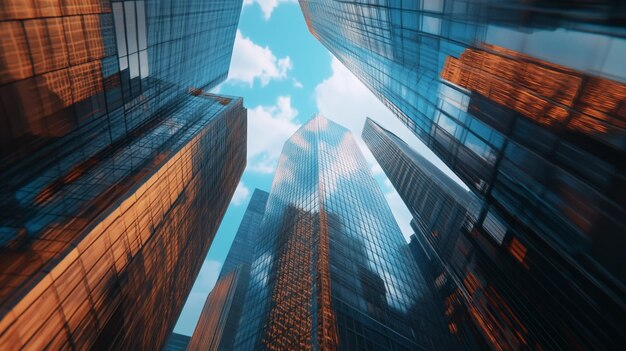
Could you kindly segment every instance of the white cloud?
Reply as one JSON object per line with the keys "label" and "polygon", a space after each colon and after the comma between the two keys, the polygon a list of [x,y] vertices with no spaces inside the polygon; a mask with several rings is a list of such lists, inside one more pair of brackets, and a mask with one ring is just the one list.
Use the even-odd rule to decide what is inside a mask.
{"label": "white cloud", "polygon": [[191,292],[188,297],[180,317],[175,327],[174,332],[186,335],[191,335],[199,318],[205,302],[208,295],[215,285],[221,269],[222,263],[214,260],[205,260],[198,275]]}
{"label": "white cloud", "polygon": [[297,89],[303,88],[303,84],[301,82],[294,78],[293,80],[293,84],[294,88],[299,88]]}
{"label": "white cloud", "polygon": [[241,181],[240,181],[234,193],[231,201],[235,206],[239,206],[240,205],[247,199],[250,194],[250,189]]}
{"label": "white cloud", "polygon": [[416,138],[383,103],[336,58],[332,56],[331,65],[332,75],[318,85],[315,90],[316,103],[319,113],[351,130],[354,135],[359,139],[365,122],[365,118],[369,117],[377,121],[383,121],[386,128],[405,140],[416,140]]}
{"label": "white cloud", "polygon": [[231,63],[230,65],[228,79],[229,82],[242,82],[247,83],[251,88],[254,84],[254,81],[258,79],[262,86],[266,86],[271,80],[281,80],[286,78],[288,73],[293,67],[289,56],[277,59],[268,46],[262,47],[243,35],[238,29],[236,35]]}
{"label": "white cloud", "polygon": [[284,142],[301,126],[293,120],[299,112],[291,106],[291,96],[279,96],[275,105],[267,106],[258,106],[248,110],[248,164],[249,170],[259,173],[273,173]]}
{"label": "white cloud", "polygon": [[294,3],[298,0],[245,0],[243,5],[251,5],[255,3],[258,3],[262,11],[265,20],[269,20],[274,9],[281,3]]}
{"label": "white cloud", "polygon": [[391,184],[361,138],[361,134],[365,121],[365,117],[369,117],[376,121],[408,143],[430,161],[443,170],[448,175],[454,174],[434,155],[383,103],[336,58],[332,56],[331,65],[332,75],[318,85],[315,90],[316,105],[319,113],[351,130],[359,146],[370,166],[372,172],[379,183],[386,191],[386,196],[393,213],[406,238],[413,232],[409,225],[411,215],[394,188],[385,186]]}

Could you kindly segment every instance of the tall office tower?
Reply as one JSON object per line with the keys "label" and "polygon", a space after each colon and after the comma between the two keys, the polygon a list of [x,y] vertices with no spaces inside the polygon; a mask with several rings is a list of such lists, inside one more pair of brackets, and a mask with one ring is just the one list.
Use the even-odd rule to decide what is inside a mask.
{"label": "tall office tower", "polygon": [[246,112],[241,100],[204,93],[226,77],[242,1],[181,1],[6,1],[0,5],[0,28],[3,38],[0,48],[0,124],[0,349],[160,349],[174,326],[245,165]]}
{"label": "tall office tower", "polygon": [[191,337],[182,334],[172,333],[167,340],[165,345],[162,351],[186,351]]}
{"label": "tall office tower", "polygon": [[[411,213],[422,232],[443,233],[458,230],[462,225],[468,210],[475,200],[471,193],[463,188],[439,169],[413,149],[405,142],[394,134],[390,132],[368,117],[362,133],[362,138],[397,191]],[[451,246],[445,250],[452,250]]]}
{"label": "tall office tower", "polygon": [[[259,189],[255,189],[243,217],[230,249],[222,267],[216,286],[208,297],[195,330],[190,350],[216,350],[227,351],[236,350],[234,347],[235,339],[242,313],[250,277],[251,265],[254,259],[255,246],[269,194]],[[236,277],[231,277],[234,270],[238,271]]]}
{"label": "tall office tower", "polygon": [[244,269],[249,269],[254,259],[255,245],[262,220],[268,199],[269,193],[258,188],[254,190],[238,229],[223,265],[218,279],[223,277],[238,266]]}
{"label": "tall office tower", "polygon": [[450,339],[442,316],[432,312],[433,296],[429,293],[381,191],[370,173],[367,164],[350,132],[338,124],[318,115],[305,124],[285,143],[274,178],[259,236],[243,315],[236,341],[236,350],[266,349],[271,350],[420,350],[445,349]]}
{"label": "tall office tower", "polygon": [[[445,311],[450,331],[456,336],[459,342],[459,348],[470,350],[486,349],[488,344],[476,326],[480,324],[480,320],[471,320],[470,307],[483,312],[487,307],[480,304],[481,300],[467,299],[470,295],[463,283],[466,269],[470,272],[476,270],[475,264],[466,264],[475,253],[467,250],[473,246],[462,235],[462,228],[469,215],[468,211],[477,211],[475,197],[414,150],[402,140],[368,117],[361,136],[413,216],[411,225],[415,233],[411,238],[410,249],[424,276],[441,301],[439,307]],[[485,312],[486,317],[492,315]]]}
{"label": "tall office tower", "polygon": [[[626,178],[626,111],[626,73],[623,69],[624,31],[611,16],[623,16],[623,4],[579,4],[576,10],[542,7],[515,1],[414,1],[384,0],[375,2],[301,0],[301,6],[311,32],[463,180],[478,197],[480,209],[466,228],[476,238],[509,258],[491,262],[492,271],[475,279],[480,286],[498,285],[507,304],[503,309],[493,300],[491,306],[502,313],[502,323],[483,325],[485,333],[502,328],[512,336],[494,341],[493,347],[520,349],[532,344],[545,349],[614,348],[626,342],[624,330],[626,270],[622,253],[626,250]],[[541,18],[546,21],[537,28],[533,28]]]}
{"label": "tall office tower", "polygon": [[246,285],[242,287],[239,281],[241,277],[241,271],[236,267],[217,281],[211,292],[208,296],[195,329],[188,346],[188,351],[215,351],[220,349],[220,345],[224,332],[228,327],[228,321],[237,290],[246,289]]}

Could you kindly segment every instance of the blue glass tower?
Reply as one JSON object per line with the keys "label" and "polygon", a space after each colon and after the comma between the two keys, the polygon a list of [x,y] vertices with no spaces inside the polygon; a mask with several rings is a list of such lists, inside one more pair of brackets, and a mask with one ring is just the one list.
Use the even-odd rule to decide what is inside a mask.
{"label": "blue glass tower", "polygon": [[433,298],[409,253],[407,246],[388,206],[350,132],[338,124],[318,115],[306,123],[285,143],[276,172],[259,235],[244,311],[237,336],[236,349],[243,350],[261,349],[336,350],[419,350],[446,349],[449,336],[442,315],[432,312]]}
{"label": "blue glass tower", "polygon": [[205,92],[226,78],[242,1],[178,1],[9,1],[0,4],[0,30],[5,38],[0,45],[1,79],[0,134],[0,349],[161,349],[173,328],[245,166],[246,154],[246,111],[240,98],[218,96]]}
{"label": "blue glass tower", "polygon": [[[545,348],[615,348],[626,340],[620,321],[624,318],[626,270],[622,254],[626,248],[626,205],[623,200],[626,195],[626,114],[623,107],[626,100],[626,73],[623,69],[624,27],[614,25],[624,18],[624,5],[613,2],[601,2],[595,6],[581,4],[578,12],[566,7],[528,5],[517,1],[418,1],[386,0],[371,2],[316,0],[299,1],[310,31],[468,185],[479,198],[479,210],[464,229],[480,243],[481,251],[502,253],[485,259],[485,267],[492,267],[474,280],[477,287],[497,285],[502,294],[486,302],[498,317],[490,320],[478,315],[485,335],[500,329],[503,337],[494,339],[494,348],[522,349],[528,345]],[[484,290],[471,289],[477,300]]]}
{"label": "blue glass tower", "polygon": [[470,294],[463,283],[467,270],[476,274],[477,264],[467,265],[465,257],[476,255],[475,249],[462,233],[462,228],[470,218],[470,213],[477,210],[475,197],[414,150],[402,140],[372,120],[368,118],[363,131],[363,139],[413,216],[411,223],[414,233],[409,244],[412,254],[434,293],[440,297],[439,309],[445,314],[450,332],[456,336],[459,349],[469,350],[488,349],[489,342],[481,333],[477,323],[472,321],[470,311],[483,309],[482,301],[469,299]]}

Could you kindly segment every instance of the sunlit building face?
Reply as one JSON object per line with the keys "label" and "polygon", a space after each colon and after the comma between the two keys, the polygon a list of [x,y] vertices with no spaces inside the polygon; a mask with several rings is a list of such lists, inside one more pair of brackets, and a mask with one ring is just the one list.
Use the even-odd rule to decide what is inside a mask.
{"label": "sunlit building face", "polygon": [[172,330],[245,165],[246,112],[240,99],[216,96],[205,92],[226,78],[242,2],[179,1],[175,5],[159,1],[62,1],[3,1],[0,5],[0,27],[3,37],[0,48],[0,311],[0,349],[159,349]]}
{"label": "sunlit building face", "polygon": [[235,349],[361,350],[408,350],[446,348],[433,340],[440,334],[445,339],[449,334],[441,316],[431,309],[433,299],[415,263],[410,259],[406,244],[381,191],[370,173],[368,165],[350,132],[341,126],[321,116],[316,116],[301,127],[284,145],[259,233],[250,283]]}
{"label": "sunlit building face", "polygon": [[259,233],[259,228],[263,218],[269,194],[259,189],[255,189],[251,197],[235,237],[220,271],[217,283],[207,298],[189,345],[189,350],[237,350],[235,346],[236,336],[240,324],[245,325],[246,321],[241,318],[246,299],[252,263],[254,259],[256,244]]}
{"label": "sunlit building face", "polygon": [[[469,282],[479,282],[483,288],[502,275],[515,278],[499,280],[507,295],[485,299],[485,305],[495,309],[501,299],[512,306],[530,336],[517,344],[516,349],[534,341],[546,348],[557,345],[612,348],[626,339],[617,322],[622,317],[614,312],[623,306],[622,287],[626,279],[623,257],[626,240],[625,169],[626,77],[622,58],[626,45],[623,28],[615,25],[614,18],[623,16],[623,4],[602,1],[593,6],[582,5],[576,13],[568,6],[533,6],[514,1],[382,1],[375,4],[352,1],[301,0],[301,7],[311,32],[463,180],[480,199],[480,206],[467,231],[495,245],[511,263],[510,267],[492,259],[491,264],[501,268]],[[561,301],[569,301],[587,312],[573,314]],[[483,325],[487,335],[490,325]]]}

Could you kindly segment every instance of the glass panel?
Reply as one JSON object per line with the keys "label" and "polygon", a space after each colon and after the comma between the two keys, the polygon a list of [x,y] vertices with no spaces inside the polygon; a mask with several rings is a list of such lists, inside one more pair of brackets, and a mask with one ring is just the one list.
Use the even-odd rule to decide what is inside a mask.
{"label": "glass panel", "polygon": [[116,39],[118,51],[118,56],[121,57],[127,55],[126,39],[125,38],[124,18],[123,7],[122,3],[116,2],[112,4],[113,8],[113,15],[115,26]]}
{"label": "glass panel", "polygon": [[128,52],[133,53],[137,51],[137,38],[136,27],[135,6],[134,2],[124,2],[125,15],[126,31],[126,37],[128,45]]}
{"label": "glass panel", "polygon": [[149,74],[148,59],[147,50],[142,50],[144,51],[140,51],[139,55],[140,65],[140,72],[141,78],[146,78]]}
{"label": "glass panel", "polygon": [[147,39],[146,23],[145,6],[144,1],[136,1],[137,20],[138,42],[138,46],[139,50],[144,50],[147,46],[147,42],[146,37]]}

